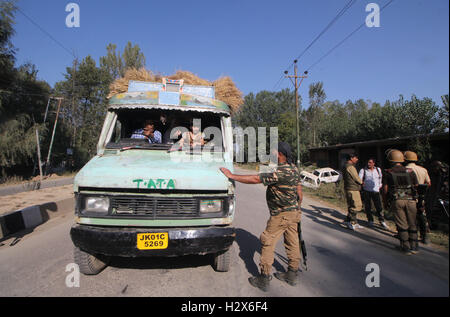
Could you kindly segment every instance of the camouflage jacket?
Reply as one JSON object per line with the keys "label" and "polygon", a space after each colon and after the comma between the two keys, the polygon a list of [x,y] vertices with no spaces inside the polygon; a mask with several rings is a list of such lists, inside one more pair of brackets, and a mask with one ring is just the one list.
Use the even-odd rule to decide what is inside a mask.
{"label": "camouflage jacket", "polygon": [[282,164],[279,164],[276,171],[268,173],[260,173],[259,177],[262,183],[267,186],[266,195],[266,199],[269,210],[272,216],[278,215],[280,212],[291,211],[295,211],[299,209],[298,202],[297,185],[300,184],[300,174],[296,166],[286,163]]}

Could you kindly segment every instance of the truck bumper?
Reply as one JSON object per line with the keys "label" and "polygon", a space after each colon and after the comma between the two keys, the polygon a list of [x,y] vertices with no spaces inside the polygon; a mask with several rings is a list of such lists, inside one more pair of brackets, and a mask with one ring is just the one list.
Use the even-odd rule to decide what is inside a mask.
{"label": "truck bumper", "polygon": [[[101,254],[109,256],[142,257],[162,256],[164,257],[190,255],[194,254],[201,255],[211,253],[215,253],[227,250],[233,242],[236,235],[234,227],[213,227],[181,228],[127,228],[105,227],[75,224],[70,231],[71,238],[75,246],[86,252],[93,254]],[[137,233],[159,233],[167,232],[169,236],[168,247],[165,249],[141,250],[137,248]]]}

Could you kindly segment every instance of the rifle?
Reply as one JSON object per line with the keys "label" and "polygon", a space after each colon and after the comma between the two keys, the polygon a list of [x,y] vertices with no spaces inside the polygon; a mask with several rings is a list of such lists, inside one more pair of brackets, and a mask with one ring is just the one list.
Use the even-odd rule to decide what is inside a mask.
{"label": "rifle", "polygon": [[297,228],[298,230],[299,241],[300,251],[301,254],[303,259],[303,265],[306,271],[307,269],[307,255],[305,242],[302,237],[301,225],[301,221],[300,221]]}
{"label": "rifle", "polygon": [[448,213],[446,206],[445,208],[446,203],[448,207],[448,201],[445,202],[444,200],[440,199],[438,199],[438,200],[442,207],[444,211],[448,218],[449,216],[449,211]]}

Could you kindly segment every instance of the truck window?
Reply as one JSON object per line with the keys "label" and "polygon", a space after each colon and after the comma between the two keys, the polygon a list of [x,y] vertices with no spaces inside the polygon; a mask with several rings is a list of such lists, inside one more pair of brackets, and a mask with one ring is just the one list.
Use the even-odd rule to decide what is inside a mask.
{"label": "truck window", "polygon": [[[201,135],[202,150],[223,151],[223,136],[221,128],[221,116],[216,114],[193,111],[179,111],[173,110],[163,112],[159,110],[121,109],[116,111],[117,117],[116,123],[112,134],[106,145],[106,148],[117,149],[121,149],[129,147],[158,150],[167,150],[176,148],[176,144],[180,143],[180,151],[182,147],[180,142],[184,140],[184,142],[191,140],[198,141]],[[154,125],[154,136],[158,132],[160,136],[161,143],[150,143],[145,137],[141,138],[137,138],[138,134],[142,134],[145,124],[151,121]],[[192,128],[193,124],[200,124],[200,131]],[[164,125],[160,119],[162,112],[166,121]]]}

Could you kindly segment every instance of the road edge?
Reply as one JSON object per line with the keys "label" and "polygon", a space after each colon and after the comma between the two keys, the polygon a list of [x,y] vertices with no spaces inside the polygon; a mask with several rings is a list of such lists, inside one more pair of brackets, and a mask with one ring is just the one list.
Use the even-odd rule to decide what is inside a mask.
{"label": "road edge", "polygon": [[50,219],[60,215],[74,210],[74,196],[69,198],[64,199],[54,202],[48,202],[31,206],[25,208],[0,215],[0,240],[19,231],[26,229],[34,228],[46,222]]}

